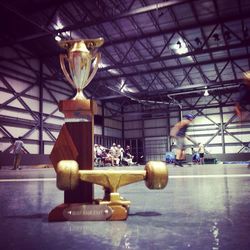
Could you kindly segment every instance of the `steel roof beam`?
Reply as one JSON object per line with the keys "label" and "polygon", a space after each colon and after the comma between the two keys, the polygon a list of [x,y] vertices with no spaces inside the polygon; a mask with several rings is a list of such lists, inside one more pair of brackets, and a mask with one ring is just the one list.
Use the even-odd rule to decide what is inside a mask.
{"label": "steel roof beam", "polygon": [[[15,120],[13,117],[8,117],[0,116],[0,120],[1,126],[3,129],[2,125],[10,126],[14,126],[26,128],[32,128],[37,125],[36,121],[32,120],[16,118]],[[47,124],[48,123],[44,124],[44,126],[51,130],[55,131],[59,131],[61,127],[60,125],[52,124]],[[5,130],[5,134],[10,132],[6,131]]]}
{"label": "steel roof beam", "polygon": [[[175,96],[181,96],[194,93],[198,93],[204,91],[204,85],[191,85],[189,86],[169,89],[167,90],[161,90],[161,95],[167,95],[172,97]],[[237,80],[227,81],[223,81],[219,83],[214,83],[210,84],[208,90],[212,91],[215,90],[237,89],[242,81],[242,79],[235,79]],[[98,100],[108,100],[119,99],[128,97],[122,94],[120,95],[115,95],[96,98],[94,99]],[[152,98],[156,95],[157,95],[159,91],[153,91],[149,93],[147,93],[148,98]],[[132,94],[134,95],[130,97],[135,99],[132,100],[136,100],[136,98],[142,98],[144,93],[141,93],[137,94]]]}
{"label": "steel roof beam", "polygon": [[200,55],[208,53],[211,53],[229,49],[234,49],[241,48],[244,46],[250,46],[250,41],[245,41],[247,42],[234,44],[228,46],[224,46],[216,47],[205,49],[192,51],[184,54],[181,54],[177,55],[177,54],[160,57],[157,57],[140,61],[130,62],[132,63],[127,63],[123,64],[117,63],[114,65],[98,69],[100,70],[98,71],[105,71],[111,69],[118,69],[124,67],[134,67],[132,66],[147,64],[162,61],[176,59],[177,57],[179,58],[191,56]]}
{"label": "steel roof beam", "polygon": [[[235,14],[236,15],[231,15],[218,19],[212,18],[214,19],[200,21],[200,23],[195,22],[193,23],[188,23],[179,27],[175,27],[168,29],[163,29],[160,31],[145,33],[144,34],[139,36],[137,35],[131,36],[126,38],[126,42],[131,41],[139,39],[143,39],[168,33],[178,32],[178,31],[198,28],[202,26],[207,26],[226,22],[235,21],[240,19],[244,19],[249,17],[249,15],[248,11],[242,11],[241,15]],[[31,40],[36,39],[47,36],[56,35],[59,33],[62,33],[67,31],[71,31],[101,24],[107,22],[112,22],[114,21],[113,17],[108,19],[103,19],[97,22],[82,22],[82,21],[74,25],[70,25],[63,28],[63,29],[46,32],[38,33],[39,34],[34,34],[17,39],[14,43],[20,43]],[[124,39],[116,39],[118,40],[108,41],[102,46],[112,46],[115,44],[124,43]],[[9,43],[1,43],[0,46],[4,46],[9,45]]]}
{"label": "steel roof beam", "polygon": [[[169,66],[163,69],[164,68],[156,68],[151,70],[141,71],[140,74],[141,75],[160,72],[165,71],[175,70],[177,69],[191,67],[198,65],[205,65],[207,64],[224,62],[229,60],[229,57],[224,57],[222,58],[217,58],[212,62],[209,60],[198,62],[190,63],[179,65],[173,66]],[[108,77],[101,77],[97,78],[97,76],[94,81],[96,82],[100,81],[104,81],[112,79],[115,79],[123,77],[129,77],[138,75],[137,71],[132,73],[129,73],[125,74],[115,75]],[[237,56],[233,56],[230,58],[232,60],[248,59],[249,56],[247,55],[239,55]]]}

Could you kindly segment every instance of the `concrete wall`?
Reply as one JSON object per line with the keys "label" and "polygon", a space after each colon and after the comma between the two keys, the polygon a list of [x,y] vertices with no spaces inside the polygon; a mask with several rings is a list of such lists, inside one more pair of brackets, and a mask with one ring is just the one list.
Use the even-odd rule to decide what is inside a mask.
{"label": "concrete wall", "polygon": [[[242,153],[236,154],[231,153],[227,154],[213,154],[205,155],[205,159],[216,159],[218,161],[225,162],[246,161],[250,161],[250,153]],[[192,156],[191,155],[187,155],[187,161],[191,161],[192,160]]]}
{"label": "concrete wall", "polygon": [[[21,165],[33,166],[34,165],[46,164],[50,165],[51,163],[50,158],[49,160],[49,155],[28,154],[24,154],[22,158]],[[6,153],[0,153],[0,167],[3,166],[13,166],[14,154]]]}

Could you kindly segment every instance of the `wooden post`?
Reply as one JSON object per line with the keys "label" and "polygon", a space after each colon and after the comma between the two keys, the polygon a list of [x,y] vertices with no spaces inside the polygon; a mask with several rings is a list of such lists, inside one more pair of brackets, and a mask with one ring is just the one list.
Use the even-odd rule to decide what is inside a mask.
{"label": "wooden post", "polygon": [[[80,170],[93,170],[93,149],[94,135],[93,131],[94,123],[94,114],[96,113],[97,105],[93,100],[82,99],[78,100],[64,100],[59,102],[59,109],[65,116],[65,123],[61,129],[58,137],[50,155],[50,159],[57,173],[57,165],[60,160],[73,160],[77,161]],[[62,213],[62,209],[66,204],[77,203],[91,204],[93,201],[93,183],[81,182],[75,190],[64,191],[64,204],[61,205],[52,210],[49,216],[49,220],[52,221],[64,220]]]}

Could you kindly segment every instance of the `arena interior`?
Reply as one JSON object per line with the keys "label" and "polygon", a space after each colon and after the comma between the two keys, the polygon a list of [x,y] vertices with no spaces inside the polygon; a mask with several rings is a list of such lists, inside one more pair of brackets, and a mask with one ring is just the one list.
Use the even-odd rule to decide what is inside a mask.
{"label": "arena interior", "polygon": [[[5,250],[40,249],[93,249],[200,250],[249,249],[250,173],[250,108],[249,101],[240,107],[240,116],[236,109],[241,97],[240,88],[249,81],[250,59],[250,0],[94,0],[90,1],[72,0],[1,0],[0,5],[0,191],[0,247]],[[62,204],[80,204],[86,195],[86,200],[111,199],[111,214],[120,211],[120,205],[130,201],[130,206],[125,205],[126,217],[112,217],[98,220],[97,215],[73,218],[58,221],[52,211]],[[84,193],[76,196],[66,189],[64,182],[59,180],[59,160],[71,160],[68,164],[73,168],[78,161],[80,179],[89,170],[97,173],[94,182],[85,187],[85,181],[81,182]],[[185,156],[182,167],[175,163],[178,145],[170,130],[186,116],[191,114],[195,117],[187,128],[185,142]],[[118,184],[112,187],[116,174],[127,176],[128,185]],[[19,165],[14,151],[16,141],[22,141]],[[198,148],[200,143],[204,145],[204,164],[200,161]],[[104,183],[105,173],[109,173],[107,180],[110,189],[99,184],[99,177]],[[111,153],[113,146],[125,149],[118,156]],[[105,156],[97,157],[95,147],[99,146]],[[125,152],[129,145],[131,160],[126,161]],[[142,181],[135,180],[136,173],[143,175]],[[95,203],[91,212],[95,213],[99,209]],[[77,85],[83,78],[87,86]],[[68,185],[72,190],[73,180]],[[112,197],[119,192],[120,196]]]}

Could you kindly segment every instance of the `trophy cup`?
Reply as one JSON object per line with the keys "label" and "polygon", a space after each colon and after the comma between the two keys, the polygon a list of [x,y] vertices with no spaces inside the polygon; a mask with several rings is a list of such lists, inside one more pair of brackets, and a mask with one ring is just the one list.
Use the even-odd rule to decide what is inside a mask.
{"label": "trophy cup", "polygon": [[[100,53],[96,51],[97,48],[103,45],[104,41],[102,37],[97,39],[71,40],[59,42],[59,46],[67,50],[69,54],[60,54],[60,64],[63,72],[66,78],[73,87],[77,89],[77,93],[73,99],[73,100],[82,99],[86,99],[83,94],[83,90],[90,82],[93,78],[97,71],[99,62],[101,57]],[[96,60],[91,75],[90,73],[92,60]],[[67,60],[70,73],[68,73],[65,63]]]}

